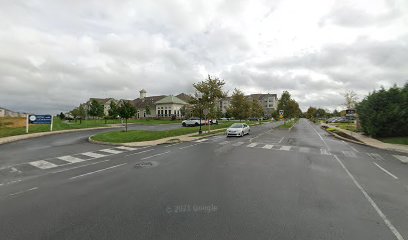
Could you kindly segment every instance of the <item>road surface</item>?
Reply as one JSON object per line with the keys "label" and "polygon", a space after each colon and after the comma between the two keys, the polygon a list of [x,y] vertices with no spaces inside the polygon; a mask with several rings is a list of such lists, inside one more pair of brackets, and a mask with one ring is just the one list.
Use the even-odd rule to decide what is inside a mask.
{"label": "road surface", "polygon": [[270,123],[251,129],[250,135],[241,138],[211,137],[193,142],[141,148],[129,148],[90,144],[84,141],[89,133],[66,134],[22,141],[1,146],[0,177],[0,239],[238,239],[408,239],[408,166],[397,160],[408,156],[398,153],[390,152],[344,142],[333,138],[307,120],[302,119],[291,131],[274,129]]}

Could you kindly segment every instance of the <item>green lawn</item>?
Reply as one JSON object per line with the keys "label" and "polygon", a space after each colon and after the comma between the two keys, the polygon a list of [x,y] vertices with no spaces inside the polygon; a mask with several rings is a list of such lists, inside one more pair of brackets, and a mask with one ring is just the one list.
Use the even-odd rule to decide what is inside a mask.
{"label": "green lawn", "polygon": [[356,128],[356,124],[354,123],[331,123],[333,124],[329,124],[335,126],[339,128],[355,132],[357,132]]}
{"label": "green lawn", "polygon": [[378,139],[381,141],[387,143],[395,144],[399,144],[408,145],[408,137],[391,137],[389,138],[384,138]]}
{"label": "green lawn", "polygon": [[[107,120],[105,125],[105,120],[83,120],[80,124],[80,121],[71,121],[73,122],[63,121],[54,117],[53,127],[53,131],[76,129],[90,128],[97,127],[108,127],[112,124],[119,124],[122,122],[119,120]],[[179,120],[173,120],[175,121],[167,120],[129,120],[128,123],[132,123],[146,125],[171,124],[176,124],[182,122]],[[25,127],[16,128],[0,127],[0,137],[5,137],[25,134],[26,130]],[[29,125],[29,133],[48,132],[50,129],[50,125]]]}
{"label": "green lawn", "polygon": [[[155,140],[163,138],[178,136],[198,132],[200,127],[183,127],[183,128],[165,131],[150,131],[134,130],[126,132],[122,131],[118,131],[98,134],[92,137],[93,140],[104,142],[120,143],[135,142],[148,141]],[[229,127],[230,123],[219,123],[221,124],[211,126],[212,130]],[[202,126],[202,131],[207,131],[209,126]]]}

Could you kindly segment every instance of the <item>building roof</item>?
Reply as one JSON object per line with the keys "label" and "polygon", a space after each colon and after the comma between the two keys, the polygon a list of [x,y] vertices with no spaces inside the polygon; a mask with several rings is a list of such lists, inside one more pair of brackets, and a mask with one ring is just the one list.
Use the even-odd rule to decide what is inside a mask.
{"label": "building roof", "polygon": [[188,103],[175,96],[171,95],[165,97],[164,98],[159,100],[158,102],[157,100],[155,104],[167,104],[169,103],[174,104],[178,104],[187,105]]}
{"label": "building roof", "polygon": [[89,104],[92,100],[96,100],[98,103],[103,105],[108,102],[108,101],[114,99],[112,98],[90,98],[89,100]]}
{"label": "building roof", "polygon": [[181,94],[176,95],[176,97],[188,103],[192,98],[191,96],[184,93],[179,93]]}
{"label": "building roof", "polygon": [[164,96],[166,95],[162,95],[158,96],[154,96],[146,97],[142,99],[138,98],[133,100],[132,102],[135,107],[138,108],[145,108],[147,106],[153,107],[156,102],[166,97]]}
{"label": "building roof", "polygon": [[140,90],[140,93],[146,93],[148,92],[144,89]]}
{"label": "building roof", "polygon": [[259,100],[264,98],[267,97],[275,97],[276,99],[277,95],[278,94],[273,94],[267,93],[269,94],[251,94],[246,97],[250,97],[250,98]]}

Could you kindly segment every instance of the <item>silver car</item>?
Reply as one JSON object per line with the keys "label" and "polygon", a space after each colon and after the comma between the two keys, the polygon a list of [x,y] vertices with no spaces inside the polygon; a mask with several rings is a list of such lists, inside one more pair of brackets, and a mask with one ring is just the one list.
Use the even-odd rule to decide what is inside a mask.
{"label": "silver car", "polygon": [[249,134],[250,130],[250,128],[247,124],[243,123],[233,123],[226,131],[226,133],[227,137],[232,136],[241,136],[241,137],[247,134]]}

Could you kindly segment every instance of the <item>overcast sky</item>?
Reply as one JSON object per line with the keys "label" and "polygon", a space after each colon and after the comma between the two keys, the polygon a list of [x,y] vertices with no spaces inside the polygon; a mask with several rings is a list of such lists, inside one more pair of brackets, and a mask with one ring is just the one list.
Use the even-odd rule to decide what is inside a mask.
{"label": "overcast sky", "polygon": [[205,79],[207,73],[226,80],[226,90],[241,89],[246,93],[277,93],[279,97],[283,90],[288,90],[305,111],[309,105],[333,109],[343,103],[343,93],[347,90],[354,90],[361,98],[381,86],[403,85],[408,80],[408,0],[338,0],[274,0],[149,0],[143,1],[93,0],[22,0],[0,1],[0,106],[14,110],[38,113],[53,113],[70,110],[91,97],[133,99],[139,97],[139,89],[146,88],[148,95],[192,93],[192,83]]}

